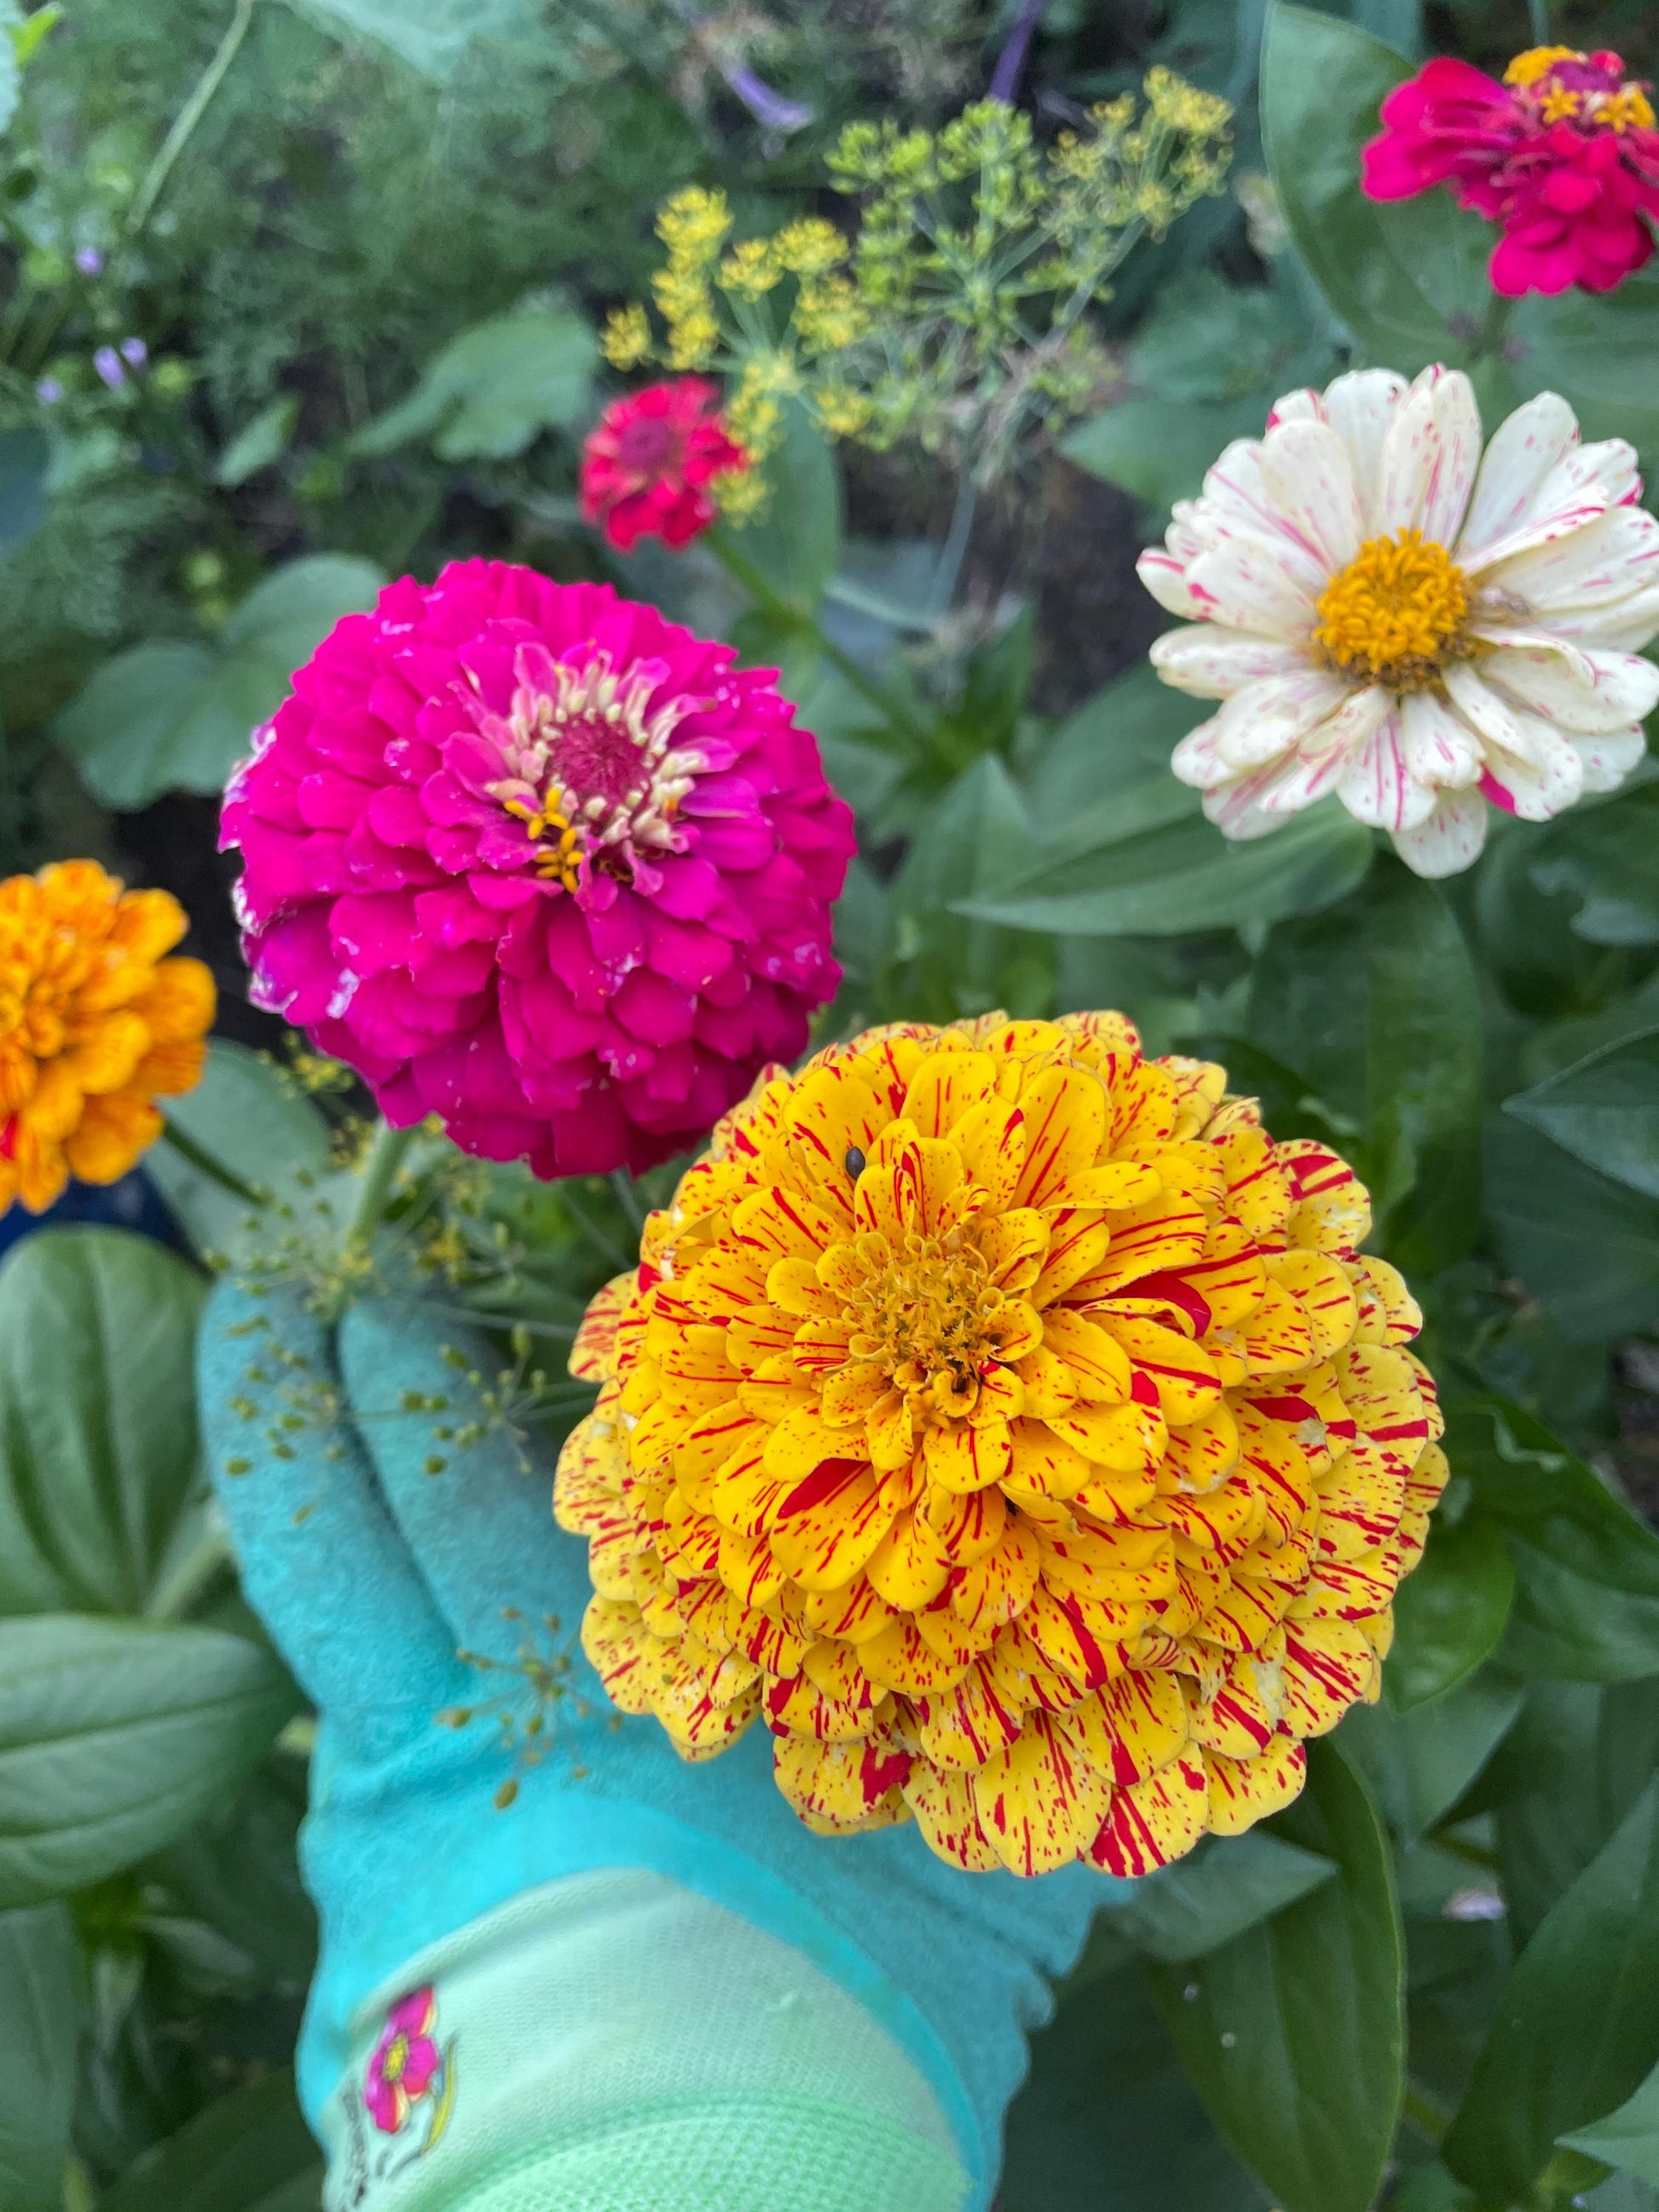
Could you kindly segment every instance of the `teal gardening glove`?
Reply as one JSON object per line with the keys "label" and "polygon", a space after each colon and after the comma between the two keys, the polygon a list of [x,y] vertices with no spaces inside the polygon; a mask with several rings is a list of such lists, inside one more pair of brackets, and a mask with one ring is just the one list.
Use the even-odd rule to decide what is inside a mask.
{"label": "teal gardening glove", "polygon": [[[257,1297],[225,1284],[204,1316],[199,1361],[204,1437],[250,1597],[319,1715],[302,1868],[321,1917],[322,1955],[300,2045],[301,2100],[331,2154],[327,2205],[478,2212],[950,2212],[988,2206],[996,2184],[1004,2112],[1026,2068],[1026,2034],[1049,2014],[1048,1979],[1074,1961],[1094,1906],[1129,1887],[1079,1866],[1027,1881],[948,1868],[910,1826],[841,1839],[810,1834],[774,1786],[767,1735],[758,1727],[713,1765],[684,1765],[655,1721],[616,1716],[571,1637],[588,1595],[585,1544],[553,1523],[550,1467],[501,1419],[467,1404],[497,1364],[486,1346],[419,1305],[374,1301],[351,1310],[336,1334],[287,1290]],[[521,1692],[516,1729],[491,1726],[506,1685]]]}

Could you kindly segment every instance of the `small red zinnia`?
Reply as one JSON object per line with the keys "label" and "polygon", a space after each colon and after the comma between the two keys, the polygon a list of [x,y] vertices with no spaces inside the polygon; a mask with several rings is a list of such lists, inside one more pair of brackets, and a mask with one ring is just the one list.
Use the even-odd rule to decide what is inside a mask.
{"label": "small red zinnia", "polygon": [[721,418],[718,388],[703,380],[688,376],[656,384],[611,403],[584,443],[580,477],[581,511],[586,520],[600,525],[610,544],[627,553],[641,537],[657,535],[672,550],[682,549],[714,521],[717,508],[708,488],[716,477],[743,473],[750,465],[750,454],[728,433]]}
{"label": "small red zinnia", "polygon": [[737,669],[734,653],[598,585],[558,585],[525,568],[478,560],[450,564],[429,587],[405,577],[325,637],[227,788],[221,841],[244,855],[237,899],[254,996],[361,1073],[398,1127],[437,1114],[462,1150],[499,1160],[525,1158],[542,1177],[647,1167],[687,1147],[747,1091],[761,1066],[801,1053],[811,1012],[835,993],[830,915],[854,847],[851,813],[825,782],[816,744],[767,672]]}
{"label": "small red zinnia", "polygon": [[1384,130],[1364,149],[1362,179],[1366,196],[1380,201],[1410,198],[1444,183],[1461,204],[1500,226],[1503,234],[1489,264],[1492,287],[1504,296],[1559,293],[1574,285],[1592,292],[1611,291],[1654,253],[1653,222],[1659,218],[1659,131],[1645,85],[1626,80],[1620,56],[1556,46],[1531,49],[1511,62],[1502,84],[1463,61],[1439,57],[1389,95],[1381,110]]}

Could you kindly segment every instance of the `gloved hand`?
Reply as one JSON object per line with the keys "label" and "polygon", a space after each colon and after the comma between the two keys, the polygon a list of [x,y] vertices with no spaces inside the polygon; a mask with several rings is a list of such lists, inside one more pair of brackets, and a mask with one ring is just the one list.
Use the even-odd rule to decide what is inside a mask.
{"label": "gloved hand", "polygon": [[[761,1727],[712,1765],[683,1765],[654,1722],[616,1716],[574,1639],[587,1594],[584,1543],[559,1531],[550,1515],[551,1458],[488,1403],[501,1362],[483,1340],[420,1304],[368,1302],[332,1332],[285,1290],[255,1297],[228,1283],[210,1300],[199,1340],[204,1437],[248,1593],[319,1716],[302,1868],[321,1915],[323,1948],[299,2053],[301,2101],[331,2149],[330,2204],[622,2205],[614,2187],[572,2180],[601,2129],[594,2099],[660,2027],[710,2003],[690,2063],[702,2112],[727,2114],[702,2141],[712,2179],[702,2195],[641,2179],[638,2204],[756,2212],[878,2202],[854,2193],[857,2155],[838,2180],[765,2179],[778,2136],[749,2126],[744,2068],[773,2070],[773,2108],[805,2094],[789,2054],[821,2085],[825,2046],[864,2051],[823,2094],[890,2132],[907,2095],[949,2123],[939,2147],[917,2149],[903,2212],[963,2202],[982,2208],[994,2191],[1004,2111],[1026,2067],[1025,2033],[1048,2015],[1048,1979],[1073,1963],[1095,1905],[1129,1887],[1079,1867],[1030,1881],[949,1869],[909,1826],[841,1839],[811,1835],[776,1791]],[[464,2105],[493,2070],[496,2134],[566,2122],[557,2191],[456,2193]],[[541,2174],[533,2141],[477,2148],[472,2173]],[[685,2159],[670,2082],[616,2088],[662,2107],[663,2154]],[[411,2194],[406,2176],[442,2136],[453,2171],[439,2195]],[[548,2085],[554,2047],[564,2051],[565,2088]]]}

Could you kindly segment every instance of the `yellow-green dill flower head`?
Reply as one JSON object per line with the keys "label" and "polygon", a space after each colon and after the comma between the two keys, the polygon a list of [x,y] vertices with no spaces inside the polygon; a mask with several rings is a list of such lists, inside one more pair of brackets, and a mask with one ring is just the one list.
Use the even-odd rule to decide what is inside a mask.
{"label": "yellow-green dill flower head", "polygon": [[786,266],[777,249],[781,241],[752,239],[736,242],[720,264],[717,282],[726,294],[749,301],[758,299],[774,289],[781,280]]}
{"label": "yellow-green dill flower head", "polygon": [[600,338],[602,354],[611,367],[624,372],[635,368],[650,357],[652,341],[648,320],[642,307],[635,302],[611,309]]}
{"label": "yellow-green dill flower head", "polygon": [[783,269],[804,279],[823,276],[848,258],[848,243],[836,227],[822,217],[807,217],[793,222],[778,233],[772,244]]}
{"label": "yellow-green dill flower head", "polygon": [[732,222],[724,192],[692,186],[675,193],[659,210],[656,231],[673,258],[694,267],[705,267],[714,259]]}

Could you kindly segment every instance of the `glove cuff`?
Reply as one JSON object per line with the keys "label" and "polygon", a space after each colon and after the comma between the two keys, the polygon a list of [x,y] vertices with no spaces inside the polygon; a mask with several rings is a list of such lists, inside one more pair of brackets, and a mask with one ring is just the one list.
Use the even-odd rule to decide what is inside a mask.
{"label": "glove cuff", "polygon": [[319,2117],[329,2160],[327,2212],[959,2212],[970,2187],[941,2110],[920,2069],[863,2007],[787,1944],[659,1875],[630,1869],[565,1877],[530,1891],[427,1949],[356,2010],[350,2065]]}

